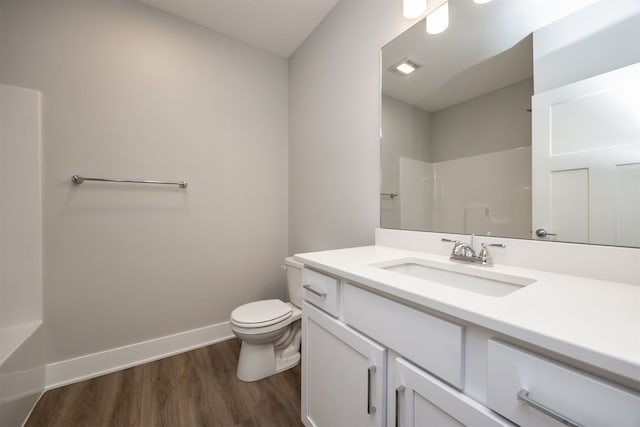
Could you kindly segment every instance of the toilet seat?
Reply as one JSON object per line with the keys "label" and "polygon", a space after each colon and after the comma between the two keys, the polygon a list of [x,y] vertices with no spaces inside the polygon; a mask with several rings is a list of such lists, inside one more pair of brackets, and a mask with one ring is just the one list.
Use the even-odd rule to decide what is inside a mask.
{"label": "toilet seat", "polygon": [[232,324],[244,328],[261,328],[279,323],[291,317],[293,313],[292,307],[278,299],[271,299],[252,302],[241,306],[232,311],[230,318]]}

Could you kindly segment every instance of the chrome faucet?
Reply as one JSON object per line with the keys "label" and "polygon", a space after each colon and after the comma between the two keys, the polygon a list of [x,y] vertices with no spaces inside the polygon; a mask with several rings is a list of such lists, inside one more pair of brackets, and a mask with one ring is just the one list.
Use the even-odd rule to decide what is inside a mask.
{"label": "chrome faucet", "polygon": [[491,256],[488,250],[488,246],[499,247],[505,248],[507,246],[503,244],[492,243],[490,244],[482,243],[480,251],[477,255],[473,246],[474,234],[471,235],[470,243],[466,243],[456,240],[442,238],[441,241],[454,243],[449,260],[485,266],[493,266],[494,264]]}

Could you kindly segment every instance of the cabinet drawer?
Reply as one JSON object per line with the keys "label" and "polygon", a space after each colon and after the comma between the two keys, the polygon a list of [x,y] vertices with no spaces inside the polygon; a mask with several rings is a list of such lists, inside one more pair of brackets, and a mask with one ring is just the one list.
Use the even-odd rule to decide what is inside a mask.
{"label": "cabinet drawer", "polygon": [[343,314],[345,323],[398,352],[418,365],[457,388],[462,389],[464,385],[463,366],[464,358],[463,349],[464,327],[454,324],[348,284],[344,286],[343,301]]}
{"label": "cabinet drawer", "polygon": [[[636,426],[640,425],[640,394],[631,391],[570,367],[496,340],[490,340],[488,348],[488,406],[515,422],[523,426],[555,426],[566,425]],[[569,424],[559,421],[562,419],[568,420]]]}
{"label": "cabinet drawer", "polygon": [[302,273],[303,299],[337,317],[339,315],[338,306],[338,290],[339,282],[336,278],[305,268]]}

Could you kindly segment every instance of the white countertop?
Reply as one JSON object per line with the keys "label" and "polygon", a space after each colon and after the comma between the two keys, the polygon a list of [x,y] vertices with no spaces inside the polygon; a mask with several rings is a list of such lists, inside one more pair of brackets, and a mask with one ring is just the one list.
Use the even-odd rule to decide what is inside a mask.
{"label": "white countertop", "polygon": [[[379,246],[369,246],[300,254],[294,256],[306,265],[344,278],[378,291],[461,319],[603,369],[640,383],[640,286],[500,265],[485,267],[450,262],[447,256]],[[508,295],[500,297],[487,296],[386,270],[368,264],[400,258],[417,258],[482,270],[490,268],[496,272],[536,279],[536,282]]]}

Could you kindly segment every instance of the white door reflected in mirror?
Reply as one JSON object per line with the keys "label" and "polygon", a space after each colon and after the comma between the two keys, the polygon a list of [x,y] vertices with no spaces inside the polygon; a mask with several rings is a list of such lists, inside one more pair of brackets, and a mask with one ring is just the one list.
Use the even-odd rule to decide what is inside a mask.
{"label": "white door reflected in mirror", "polygon": [[537,229],[534,238],[545,239],[553,233],[558,240],[575,242],[625,246],[640,246],[640,64],[636,64],[533,96],[533,148],[532,152],[533,170],[532,192],[533,202],[532,219],[534,228],[544,228],[544,234]]}

